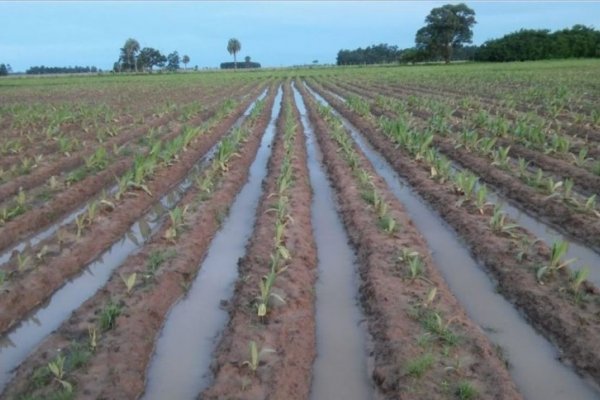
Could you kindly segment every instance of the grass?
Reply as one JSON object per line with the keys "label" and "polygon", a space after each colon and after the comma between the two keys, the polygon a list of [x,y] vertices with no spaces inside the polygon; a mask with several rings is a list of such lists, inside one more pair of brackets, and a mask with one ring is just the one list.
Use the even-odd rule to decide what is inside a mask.
{"label": "grass", "polygon": [[420,378],[431,368],[435,361],[433,356],[428,353],[414,359],[408,361],[406,367],[406,373],[411,376],[416,378]]}

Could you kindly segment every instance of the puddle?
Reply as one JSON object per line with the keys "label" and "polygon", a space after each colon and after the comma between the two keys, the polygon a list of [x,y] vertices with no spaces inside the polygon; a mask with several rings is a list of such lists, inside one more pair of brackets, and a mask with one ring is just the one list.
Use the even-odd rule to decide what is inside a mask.
{"label": "puddle", "polygon": [[[61,325],[73,312],[99,289],[105,285],[114,270],[124,262],[127,258],[144,245],[162,224],[168,210],[173,209],[191,186],[194,180],[192,176],[206,166],[219,145],[220,140],[198,161],[184,179],[173,189],[159,200],[152,210],[139,220],[132,227],[120,240],[116,242],[97,259],[86,267],[82,273],[71,279],[52,295],[48,302],[36,310],[19,324],[0,337],[0,393],[11,378],[14,370],[43,340],[47,336]],[[238,120],[235,126],[239,126],[250,112],[255,102],[254,102]]]}
{"label": "puddle", "polygon": [[217,343],[219,334],[227,322],[229,314],[219,306],[221,301],[232,296],[235,282],[238,277],[237,261],[245,254],[246,244],[252,233],[256,217],[255,213],[262,191],[262,182],[267,172],[267,164],[271,151],[271,145],[276,129],[275,122],[280,109],[282,91],[279,87],[271,114],[271,120],[263,136],[257,155],[250,168],[249,179],[236,198],[224,223],[211,243],[208,253],[186,297],[174,306],[167,317],[148,370],[144,399],[194,399],[209,385],[212,378],[209,367],[212,360],[212,354]]}
{"label": "puddle", "polygon": [[[400,201],[427,242],[437,266],[441,271],[450,288],[466,310],[470,318],[483,328],[492,342],[500,346],[511,366],[510,373],[519,390],[526,399],[534,400],[561,399],[598,399],[600,393],[594,389],[593,384],[580,377],[570,368],[558,361],[559,354],[556,348],[529,325],[512,305],[497,293],[494,286],[482,268],[472,257],[453,230],[430,208],[423,201],[393,169],[387,162],[348,121],[342,118],[345,126],[378,173],[386,182],[391,191]],[[323,98],[311,91],[319,101],[326,104]]]}
{"label": "puddle", "polygon": [[318,279],[316,285],[316,322],[317,356],[314,362],[311,399],[353,399],[362,400],[372,398],[373,390],[367,366],[367,331],[359,324],[364,318],[357,303],[358,289],[358,277],[355,253],[349,244],[347,235],[336,209],[333,192],[322,164],[322,155],[319,151],[313,129],[308,118],[303,99],[294,86],[294,96],[301,115],[301,120],[306,137],[310,182],[314,193],[312,207],[312,221],[318,257]]}

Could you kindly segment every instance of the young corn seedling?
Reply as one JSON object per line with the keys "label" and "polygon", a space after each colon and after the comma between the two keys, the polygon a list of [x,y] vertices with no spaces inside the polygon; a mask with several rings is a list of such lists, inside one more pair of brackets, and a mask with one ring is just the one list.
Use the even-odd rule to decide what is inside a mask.
{"label": "young corn seedling", "polygon": [[502,212],[500,206],[496,205],[494,209],[493,214],[490,220],[489,224],[493,232],[500,234],[506,233],[514,237],[513,230],[520,226],[517,224],[506,224],[506,214]]}
{"label": "young corn seedling", "polygon": [[510,160],[509,153],[510,149],[510,145],[506,147],[499,147],[498,150],[497,150],[492,153],[493,155],[493,160],[492,165],[497,166],[504,169],[508,167],[508,163]]}
{"label": "young corn seedling", "polygon": [[272,297],[278,300],[283,303],[285,303],[285,301],[282,297],[277,294],[272,292],[273,285],[275,281],[277,274],[273,269],[269,274],[264,276],[259,283],[260,295],[258,298],[257,311],[258,317],[263,318],[267,315],[268,309],[268,305],[269,301]]}
{"label": "young corn seedling", "polygon": [[23,272],[30,264],[32,260],[30,256],[21,254],[20,252],[17,256],[17,267],[19,272]]}
{"label": "young corn seedling", "polygon": [[94,326],[90,326],[89,325],[88,330],[89,347],[92,352],[96,351],[97,345],[98,334],[97,331],[95,324]]}
{"label": "young corn seedling", "polygon": [[487,202],[487,197],[488,193],[487,186],[483,185],[477,190],[475,198],[475,204],[479,211],[482,216],[485,212],[485,208],[486,206],[492,204]]}
{"label": "young corn seedling", "polygon": [[424,264],[421,258],[419,253],[410,249],[403,249],[398,259],[408,265],[409,271],[409,275],[411,279],[415,279],[420,276],[424,273]]}
{"label": "young corn seedling", "polygon": [[586,280],[589,275],[590,270],[589,267],[583,267],[583,268],[576,270],[574,270],[571,274],[571,288],[573,292],[578,293],[582,284]]}
{"label": "young corn seedling", "polygon": [[171,222],[171,226],[166,230],[164,236],[166,240],[175,241],[181,231],[186,225],[184,221],[186,215],[188,210],[189,205],[187,205],[182,208],[178,206],[169,212]]}
{"label": "young corn seedling", "polygon": [[269,353],[273,353],[277,352],[273,349],[267,348],[262,348],[259,350],[257,345],[255,341],[249,341],[249,352],[250,358],[242,363],[243,366],[247,365],[252,372],[256,372],[259,366],[261,357],[265,354]]}
{"label": "young corn seedling", "polygon": [[87,219],[85,214],[81,214],[75,218],[75,221],[77,229],[77,235],[76,233],[77,238],[80,238],[82,233],[86,226],[86,219]]}
{"label": "young corn seedling", "polygon": [[563,260],[564,257],[568,251],[569,246],[568,242],[564,241],[557,241],[552,244],[551,248],[551,252],[550,259],[548,264],[539,268],[537,271],[537,280],[541,283],[544,276],[548,274],[552,274],[561,269],[567,266],[575,261],[575,259]]}
{"label": "young corn seedling", "polygon": [[582,167],[590,161],[593,161],[593,158],[589,158],[587,157],[588,153],[588,148],[586,147],[582,147],[578,153],[578,155],[577,156],[573,155],[575,154],[569,153],[573,159],[575,164],[580,167]]}
{"label": "young corn seedling", "polygon": [[130,295],[132,291],[136,284],[137,274],[136,272],[132,273],[128,276],[120,275],[120,277],[124,283],[126,287],[127,291],[127,294]]}
{"label": "young corn seedling", "polygon": [[69,382],[64,379],[65,371],[65,357],[59,355],[56,359],[48,363],[48,368],[54,377],[54,378],[69,394],[73,390],[72,386]]}

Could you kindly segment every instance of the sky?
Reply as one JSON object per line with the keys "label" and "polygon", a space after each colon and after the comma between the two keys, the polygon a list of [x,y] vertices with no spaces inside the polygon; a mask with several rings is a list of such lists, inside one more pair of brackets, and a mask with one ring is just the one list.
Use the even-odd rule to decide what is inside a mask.
{"label": "sky", "polygon": [[[0,63],[10,63],[14,71],[24,71],[32,65],[61,66],[96,66],[102,69],[110,69],[119,56],[119,50],[128,38],[136,38],[142,47],[153,47],[165,54],[177,50],[180,55],[187,54],[191,60],[189,66],[214,67],[225,61],[233,61],[226,49],[228,39],[235,37],[241,42],[240,60],[247,56],[266,67],[273,67],[308,64],[315,60],[321,63],[334,63],[339,49],[352,49],[385,42],[402,48],[413,47],[415,32],[424,25],[424,19],[431,9],[450,2],[426,1],[242,1],[235,2],[183,1],[63,1],[21,2],[0,0]],[[600,2],[553,1],[464,1],[476,14],[473,43],[478,44],[522,28],[535,29],[562,29],[580,23],[600,30]]]}

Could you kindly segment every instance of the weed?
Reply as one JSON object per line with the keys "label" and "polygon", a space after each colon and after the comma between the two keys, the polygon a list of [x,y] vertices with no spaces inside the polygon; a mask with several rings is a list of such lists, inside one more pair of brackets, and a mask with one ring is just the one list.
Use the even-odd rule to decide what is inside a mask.
{"label": "weed", "polygon": [[406,371],[408,375],[418,378],[422,377],[427,370],[432,366],[435,360],[431,354],[426,354],[419,357],[408,361],[406,367]]}
{"label": "weed", "polygon": [[111,330],[115,326],[116,322],[116,318],[120,315],[122,310],[120,305],[116,303],[111,300],[109,301],[102,310],[100,316],[100,326],[103,331]]}
{"label": "weed", "polygon": [[472,384],[466,381],[461,381],[457,386],[455,391],[455,395],[461,400],[470,400],[475,399],[478,395],[477,391]]}

